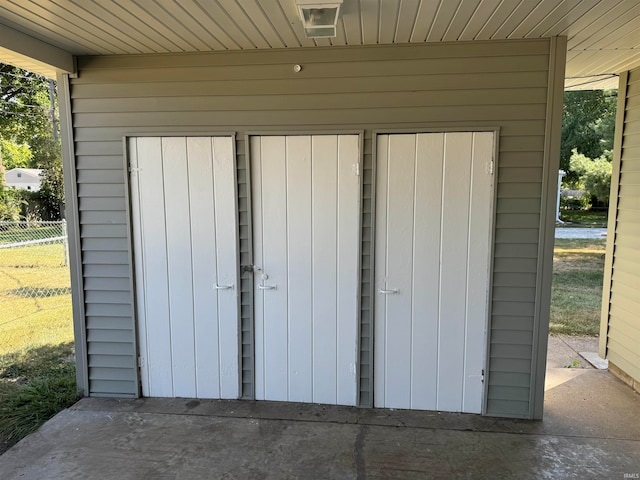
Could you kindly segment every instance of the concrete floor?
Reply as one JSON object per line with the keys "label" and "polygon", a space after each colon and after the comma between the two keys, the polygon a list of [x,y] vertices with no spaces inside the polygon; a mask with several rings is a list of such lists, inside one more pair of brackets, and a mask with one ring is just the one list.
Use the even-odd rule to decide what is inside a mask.
{"label": "concrete floor", "polygon": [[576,352],[571,346],[566,358],[551,360],[547,375],[546,409],[544,422],[519,421],[461,414],[392,410],[376,410],[315,405],[236,401],[205,401],[174,399],[85,399],[55,417],[0,457],[0,479],[24,479],[265,479],[468,478],[479,479],[555,479],[559,478],[602,479],[640,478],[640,396],[607,372],[588,368],[564,368]]}

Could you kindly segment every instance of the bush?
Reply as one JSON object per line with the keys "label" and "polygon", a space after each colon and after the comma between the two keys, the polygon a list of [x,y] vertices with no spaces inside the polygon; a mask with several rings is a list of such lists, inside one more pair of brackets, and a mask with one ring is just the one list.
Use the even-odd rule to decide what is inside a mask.
{"label": "bush", "polygon": [[580,182],[588,192],[600,202],[608,202],[610,193],[612,167],[610,157],[610,152],[605,152],[605,155],[595,159],[591,159],[582,154],[579,154],[575,148],[570,160],[570,169],[574,172],[579,175]]}
{"label": "bush", "polygon": [[588,210],[591,208],[590,197],[589,195],[583,195],[579,196],[575,196],[571,197],[567,196],[560,196],[560,208],[563,210]]}
{"label": "bush", "polygon": [[0,185],[0,221],[16,221],[20,220],[21,208],[24,202],[20,193],[20,192],[12,188],[4,187]]}

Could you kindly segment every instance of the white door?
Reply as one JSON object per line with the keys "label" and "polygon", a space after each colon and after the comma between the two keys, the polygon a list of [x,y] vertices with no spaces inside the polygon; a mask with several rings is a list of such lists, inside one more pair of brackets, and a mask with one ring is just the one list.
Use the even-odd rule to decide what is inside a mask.
{"label": "white door", "polygon": [[257,136],[251,138],[251,156],[254,230],[255,296],[255,347],[256,399],[355,405],[357,396],[356,364],[357,346],[360,184],[359,173],[359,137],[355,135],[319,135],[315,136]]}
{"label": "white door", "polygon": [[143,396],[160,397],[239,398],[238,345],[238,312],[236,214],[236,196],[233,139],[229,137],[155,137],[131,139],[129,145],[137,307]]}
{"label": "white door", "polygon": [[378,135],[377,140],[377,176],[375,286],[374,402],[376,407],[420,409],[475,413],[481,413],[482,405],[489,281],[490,241],[492,223],[494,134],[490,132],[458,132],[398,135]]}

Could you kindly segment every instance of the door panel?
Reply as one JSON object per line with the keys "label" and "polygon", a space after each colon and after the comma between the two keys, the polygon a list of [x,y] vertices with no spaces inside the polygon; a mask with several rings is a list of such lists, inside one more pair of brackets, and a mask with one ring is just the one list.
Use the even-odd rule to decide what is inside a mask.
{"label": "door panel", "polygon": [[355,135],[320,135],[316,136],[267,136],[251,138],[252,185],[254,226],[255,276],[256,399],[356,405],[356,373],[357,345],[360,182],[356,167],[359,162],[359,138]]}
{"label": "door panel", "polygon": [[456,132],[427,134],[378,135],[378,151],[376,226],[376,280],[374,370],[374,404],[379,407],[426,409],[480,413],[482,397],[482,371],[484,364],[488,292],[491,217],[493,200],[492,187],[493,178],[488,169],[493,156],[493,133]]}
{"label": "door panel", "polygon": [[131,182],[136,289],[143,395],[165,397],[239,398],[238,346],[237,253],[233,139],[229,137],[153,137],[130,139],[129,154],[132,169]]}

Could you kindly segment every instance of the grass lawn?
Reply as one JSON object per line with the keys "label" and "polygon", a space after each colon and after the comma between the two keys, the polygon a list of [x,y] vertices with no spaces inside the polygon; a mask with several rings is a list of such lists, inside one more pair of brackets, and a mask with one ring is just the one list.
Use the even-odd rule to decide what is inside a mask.
{"label": "grass lawn", "polygon": [[75,402],[76,394],[69,270],[64,264],[64,250],[61,244],[32,246],[13,249],[0,249],[0,453],[29,433],[33,431],[53,415]]}
{"label": "grass lawn", "polygon": [[608,214],[607,210],[561,210],[561,219],[565,224],[566,227],[580,227],[607,228],[607,223]]}
{"label": "grass lawn", "polygon": [[574,335],[598,335],[599,332],[605,249],[606,239],[556,239],[555,243],[550,324],[550,333]]}
{"label": "grass lawn", "polygon": [[[73,336],[68,268],[63,265],[62,246],[58,245],[40,245],[0,251],[0,454],[51,417],[76,401],[75,367],[73,356]],[[556,239],[552,293],[550,327],[551,333],[577,335],[598,335],[599,329],[605,245],[605,239]]]}

